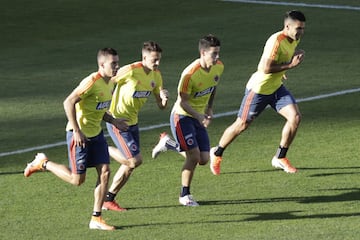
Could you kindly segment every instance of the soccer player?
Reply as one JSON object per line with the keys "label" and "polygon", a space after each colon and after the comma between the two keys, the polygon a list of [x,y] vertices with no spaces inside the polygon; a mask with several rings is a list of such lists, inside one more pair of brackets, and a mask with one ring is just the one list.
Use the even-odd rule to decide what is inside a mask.
{"label": "soccer player", "polygon": [[103,205],[103,209],[117,211],[122,211],[126,210],[119,205],[115,200],[117,194],[129,179],[134,169],[142,163],[142,156],[140,152],[140,143],[138,121],[138,115],[141,108],[147,101],[149,96],[153,94],[156,100],[157,105],[161,110],[166,108],[168,100],[168,91],[163,88],[163,81],[159,66],[162,54],[162,50],[156,42],[151,41],[143,42],[142,51],[142,60],[127,65],[120,68],[117,74],[113,79],[116,83],[116,87],[113,96],[110,108],[110,111],[114,118],[127,119],[128,129],[125,131],[121,131],[112,124],[107,123],[107,129],[116,147],[109,147],[110,156],[120,163],[121,165],[113,178],[113,181],[106,195],[106,199]]}
{"label": "soccer player", "polygon": [[51,172],[61,179],[71,184],[79,186],[85,181],[86,173],[87,168],[95,167],[98,175],[97,182],[94,192],[94,204],[92,217],[89,226],[90,229],[113,230],[116,228],[105,223],[101,216],[101,212],[103,203],[107,189],[110,171],[109,166],[110,161],[108,147],[101,125],[102,120],[110,122],[120,129],[125,129],[127,126],[123,120],[114,119],[107,111],[111,102],[114,85],[110,80],[116,73],[119,67],[119,58],[116,50],[109,48],[105,48],[98,51],[97,57],[98,71],[91,74],[82,80],[78,86],[67,97],[64,102],[64,107],[68,122],[66,129],[67,131],[67,143],[70,169],[66,166],[50,161],[44,153],[38,153],[33,161],[27,165],[24,171],[24,176],[29,177],[32,173],[42,170],[47,170]]}
{"label": "soccer player", "polygon": [[[170,120],[170,124],[172,133],[180,147],[179,152],[185,153],[185,160],[181,174],[181,183],[182,185],[179,198],[179,203],[185,206],[197,206],[199,205],[190,193],[190,187],[194,173],[197,164],[204,165],[209,161],[209,154],[210,146],[208,134],[206,129],[209,125],[212,119],[213,113],[212,107],[217,85],[224,70],[224,64],[219,60],[220,46],[220,40],[213,35],[209,34],[199,40],[199,51],[200,57],[188,65],[182,73],[178,86],[178,96],[171,113]],[[153,157],[156,157],[159,152],[164,151],[162,147],[166,144],[165,149],[173,149],[177,147],[173,144],[169,143],[169,138],[165,133],[161,138],[158,144],[153,151]]]}
{"label": "soccer player", "polygon": [[284,26],[282,31],[277,32],[270,36],[266,43],[256,72],[250,78],[247,84],[244,97],[238,113],[237,118],[224,132],[217,146],[211,149],[210,154],[211,161],[210,168],[214,175],[219,175],[223,152],[237,136],[247,129],[254,119],[260,115],[268,104],[276,111],[287,120],[282,131],[280,144],[275,155],[272,159],[272,166],[276,168],[280,168],[289,173],[296,173],[297,169],[291,165],[286,155],[289,147],[294,139],[301,119],[301,115],[297,104],[293,96],[285,87],[282,80],[287,78],[285,74],[287,70],[295,68],[303,61],[305,53],[303,50],[296,50],[301,37],[304,33],[305,23],[305,17],[303,13],[299,11],[294,10],[286,13],[284,19]]}

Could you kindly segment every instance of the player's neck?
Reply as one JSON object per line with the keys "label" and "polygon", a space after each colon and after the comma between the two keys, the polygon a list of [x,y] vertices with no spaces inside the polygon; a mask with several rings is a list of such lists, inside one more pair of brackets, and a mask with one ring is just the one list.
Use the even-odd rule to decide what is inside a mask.
{"label": "player's neck", "polygon": [[205,61],[202,61],[200,58],[200,65],[203,70],[207,72],[210,72],[212,66],[210,66],[212,65],[208,66]]}
{"label": "player's neck", "polygon": [[147,67],[143,64],[143,69],[146,74],[149,74],[152,70],[151,69]]}
{"label": "player's neck", "polygon": [[98,73],[101,77],[106,83],[110,83],[109,82],[111,78],[111,77],[106,76],[105,74],[100,71]]}

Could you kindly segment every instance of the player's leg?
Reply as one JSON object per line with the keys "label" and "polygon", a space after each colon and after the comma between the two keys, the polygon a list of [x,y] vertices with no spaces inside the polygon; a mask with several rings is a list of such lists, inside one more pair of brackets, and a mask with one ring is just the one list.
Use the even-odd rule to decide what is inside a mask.
{"label": "player's leg", "polygon": [[196,128],[196,139],[200,153],[200,158],[198,164],[201,165],[205,165],[209,162],[210,156],[210,142],[208,134],[207,129],[204,127],[197,121],[195,124]]}
{"label": "player's leg", "polygon": [[27,177],[33,173],[40,170],[44,171],[47,170],[51,172],[58,177],[64,181],[77,186],[81,185],[85,181],[86,175],[86,161],[88,149],[88,144],[84,147],[76,147],[73,140],[73,131],[68,131],[66,136],[67,140],[68,155],[69,159],[69,164],[70,168],[64,165],[49,161],[44,153],[38,153],[35,158],[25,169],[24,174]]}
{"label": "player's leg", "polygon": [[108,146],[102,131],[98,136],[89,139],[89,143],[87,163],[88,167],[95,167],[98,175],[97,182],[96,186],[94,190],[94,201],[92,217],[88,227],[91,229],[112,230],[116,228],[107,224],[102,218],[102,207],[105,197],[106,192],[108,188],[108,184],[110,175],[110,166],[109,168],[110,159],[108,148]]}
{"label": "player's leg", "polygon": [[191,184],[194,172],[196,167],[200,160],[200,150],[199,150],[196,138],[196,128],[194,123],[198,121],[193,118],[186,116],[175,114],[173,114],[174,124],[170,126],[172,131],[175,135],[175,137],[180,146],[180,150],[185,152],[186,156],[184,164],[181,173],[181,189],[179,199],[179,203],[185,206],[198,206],[198,204],[193,198],[190,191]]}
{"label": "player's leg", "polygon": [[174,124],[174,114],[175,113],[171,112],[170,117],[170,126],[172,133],[172,137],[173,135],[174,139],[168,134],[165,132],[161,133],[160,136],[159,141],[155,146],[152,151],[152,158],[154,158],[155,159],[160,153],[165,152],[168,150],[171,150],[177,152],[185,158],[186,156],[185,152],[181,151],[180,152],[180,147],[178,142],[176,140],[175,132],[172,130],[175,129]]}
{"label": "player's leg", "polygon": [[189,150],[185,151],[186,156],[184,164],[181,173],[181,183],[182,185],[180,194],[179,199],[179,203],[185,206],[197,206],[199,205],[193,197],[190,192],[190,188],[194,173],[197,165],[200,160],[200,152],[198,148],[197,147]]}
{"label": "player's leg", "polygon": [[177,152],[184,157],[186,156],[184,152],[180,152],[179,149],[179,145],[170,135],[165,132],[162,132],[160,135],[158,143],[156,144],[152,150],[152,158],[154,159],[161,153],[170,150]]}
{"label": "player's leg", "polygon": [[50,161],[48,161],[46,165],[46,170],[50,171],[51,172],[58,177],[64,181],[70,183],[70,184],[78,186],[85,182],[86,174],[85,172],[81,173],[72,172],[69,168],[64,165],[60,164]]}
{"label": "player's leg", "polygon": [[107,190],[110,173],[110,171],[109,164],[100,164],[95,167],[97,168],[96,169],[98,174],[98,179],[97,184],[94,190],[94,201],[93,212],[92,217],[90,221],[89,226],[90,229],[109,230],[113,230],[116,228],[113,226],[109,225],[103,220],[101,212],[103,203],[105,198],[105,195]]}
{"label": "player's leg", "polygon": [[140,153],[139,130],[137,125],[129,126],[127,131],[120,131],[114,127],[110,126],[109,130],[109,124],[107,124],[109,133],[113,141],[117,148],[109,148],[110,156],[119,162],[126,163],[121,165],[115,174],[109,189],[106,195],[105,201],[103,205],[103,209],[107,210],[120,211],[125,211],[126,209],[121,207],[115,200],[116,196],[129,179],[134,169],[142,164],[142,156]]}
{"label": "player's leg", "polygon": [[218,144],[216,147],[211,148],[210,153],[210,166],[211,172],[215,175],[220,175],[220,165],[222,161],[222,155],[225,150],[242,132],[246,130],[255,118],[258,117],[268,104],[269,102],[269,95],[264,95],[258,94],[250,90],[246,90],[238,113],[237,118],[230,126],[226,128],[222,135]]}
{"label": "player's leg", "polygon": [[297,104],[290,104],[281,109],[279,112],[286,120],[286,122],[283,128],[281,137],[280,146],[284,147],[289,148],[295,137],[299,126],[301,121],[301,115]]}
{"label": "player's leg", "polygon": [[102,211],[102,207],[108,187],[108,185],[110,174],[110,169],[108,164],[100,164],[96,166],[96,169],[98,176],[97,184],[94,191],[94,198],[95,196],[93,211],[96,212],[100,212]]}
{"label": "player's leg", "polygon": [[282,130],[281,138],[279,146],[275,155],[272,160],[272,164],[274,167],[281,168],[286,172],[293,173],[297,172],[297,169],[291,165],[290,161],[287,159],[286,155],[288,150],[296,135],[301,119],[301,115],[297,104],[295,100],[289,91],[283,86],[276,91],[277,98],[275,103],[273,106],[281,116],[282,116],[287,120]]}

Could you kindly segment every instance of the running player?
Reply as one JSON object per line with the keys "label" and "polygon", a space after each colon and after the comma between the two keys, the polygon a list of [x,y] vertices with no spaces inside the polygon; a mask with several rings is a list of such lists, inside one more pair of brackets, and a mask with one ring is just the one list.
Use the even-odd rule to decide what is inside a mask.
{"label": "running player", "polygon": [[290,11],[285,14],[283,30],[273,34],[266,42],[257,70],[248,81],[245,92],[236,121],[225,130],[217,146],[211,149],[210,154],[211,160],[210,169],[214,175],[219,175],[223,152],[239,134],[246,130],[255,118],[259,116],[266,106],[270,105],[275,111],[286,119],[285,127],[283,127],[280,144],[275,155],[272,159],[272,166],[283,170],[288,173],[296,173],[297,169],[291,165],[286,155],[289,147],[294,139],[301,119],[301,115],[297,104],[293,96],[284,86],[282,80],[287,78],[285,74],[287,70],[297,67],[303,61],[305,53],[303,50],[296,50],[301,37],[304,33],[305,23],[305,16],[301,11]]}
{"label": "running player", "polygon": [[92,217],[89,226],[90,229],[113,230],[116,228],[105,223],[101,216],[102,205],[106,194],[110,172],[109,166],[110,158],[109,160],[108,146],[101,127],[101,121],[104,120],[113,124],[120,129],[124,129],[127,125],[121,120],[115,119],[107,113],[112,97],[112,93],[114,85],[110,80],[116,73],[119,67],[118,63],[119,59],[117,52],[111,48],[105,48],[98,51],[97,59],[98,65],[98,71],[91,74],[80,82],[80,83],[64,101],[64,106],[68,122],[66,129],[67,131],[67,140],[70,169],[66,166],[50,161],[44,153],[38,153],[33,161],[27,165],[24,171],[25,177],[29,177],[32,173],[42,170],[48,170],[64,181],[79,186],[85,181],[87,167],[95,167],[98,175],[97,182],[94,192],[94,204]]}
{"label": "running player", "polygon": [[216,87],[224,70],[224,64],[219,60],[220,46],[220,40],[213,35],[209,34],[199,40],[199,53],[200,57],[188,65],[182,73],[178,86],[178,95],[177,100],[174,104],[170,118],[170,124],[173,135],[180,146],[179,151],[185,152],[185,160],[181,174],[181,189],[179,199],[179,203],[185,206],[197,206],[199,205],[190,193],[190,187],[194,173],[197,164],[204,165],[209,161],[209,154],[210,146],[208,134],[206,129],[209,125],[212,119],[213,113],[212,106],[216,91]]}
{"label": "running player", "polygon": [[152,93],[153,94],[160,109],[165,109],[168,101],[168,91],[163,88],[163,81],[161,73],[158,68],[161,60],[162,50],[157,42],[147,41],[142,45],[142,60],[125,66],[119,69],[117,75],[114,79],[116,86],[110,108],[112,116],[119,119],[126,119],[128,124],[128,129],[121,131],[113,125],[109,123],[106,124],[109,133],[116,147],[109,147],[110,156],[121,164],[121,165],[114,176],[113,181],[106,196],[106,199],[103,205],[103,209],[117,211],[122,211],[126,210],[119,205],[115,200],[116,195],[126,183],[131,175],[134,169],[142,163],[143,159],[140,150],[140,145],[138,121],[138,115],[140,110]]}

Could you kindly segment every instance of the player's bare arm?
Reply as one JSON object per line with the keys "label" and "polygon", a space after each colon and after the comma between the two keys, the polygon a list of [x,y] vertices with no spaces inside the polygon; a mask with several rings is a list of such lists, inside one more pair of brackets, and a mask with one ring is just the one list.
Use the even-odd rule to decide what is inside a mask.
{"label": "player's bare arm", "polygon": [[169,93],[167,89],[161,89],[160,92],[160,94],[155,94],[155,96],[157,104],[160,109],[165,109],[167,106],[169,95]]}
{"label": "player's bare arm", "polygon": [[110,123],[120,130],[121,131],[127,131],[128,129],[128,123],[127,125],[128,120],[123,118],[115,118],[108,112],[106,112],[103,117],[103,120],[106,122]]}
{"label": "player's bare arm", "polygon": [[306,51],[298,49],[300,50],[296,50],[292,58],[289,62],[284,63],[280,63],[280,64],[275,61],[271,59],[262,59],[260,64],[259,68],[263,70],[265,74],[281,72],[282,71],[291,69],[296,67],[304,60],[305,54],[305,52]]}
{"label": "player's bare arm", "polygon": [[208,120],[206,115],[200,113],[193,109],[189,103],[190,96],[186,93],[181,93],[179,94],[180,98],[180,106],[188,113],[200,122],[200,123],[206,127],[207,127],[207,124],[206,124]]}
{"label": "player's bare arm", "polygon": [[69,122],[72,127],[73,131],[73,135],[74,141],[76,146],[82,146],[84,147],[87,140],[87,139],[80,129],[76,119],[76,114],[75,105],[81,100],[77,93],[77,89],[76,89],[64,100],[63,104],[65,112]]}

